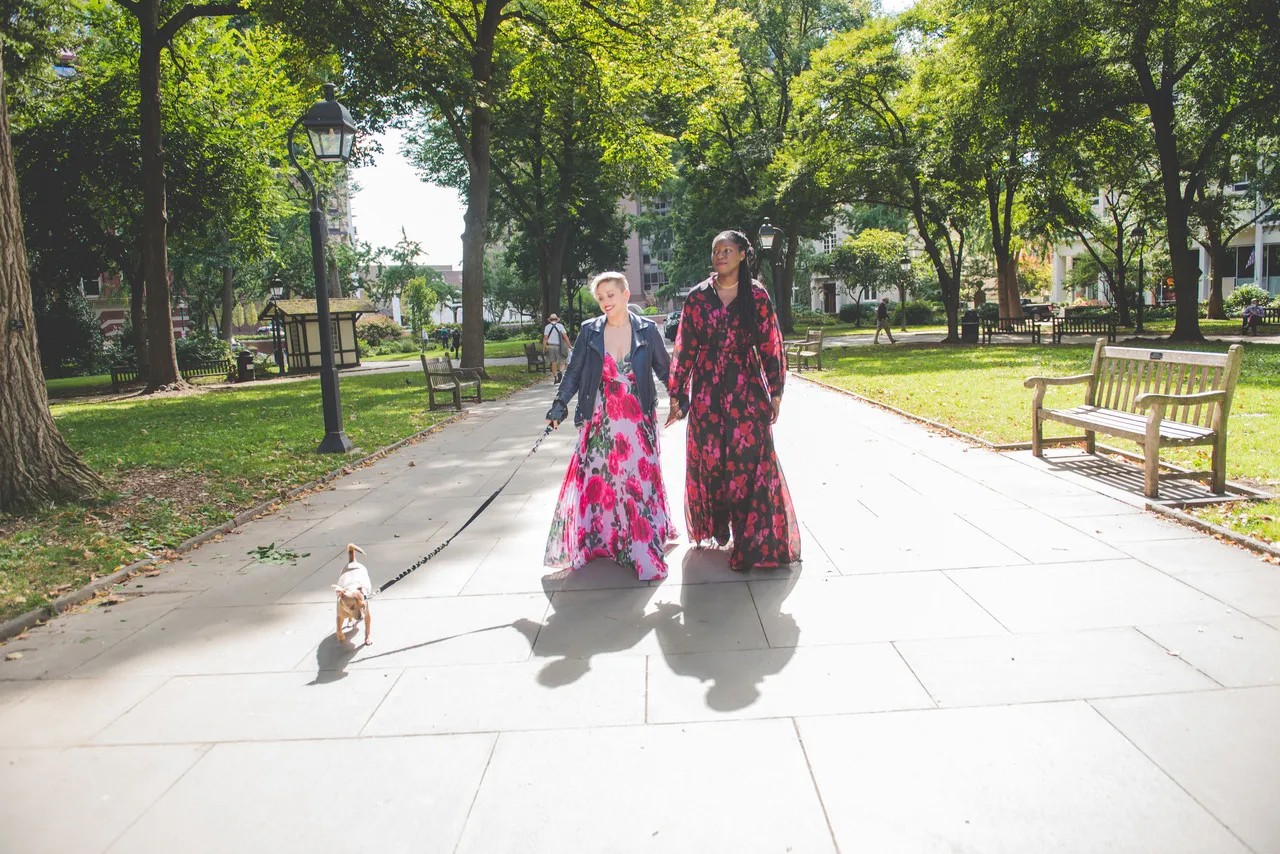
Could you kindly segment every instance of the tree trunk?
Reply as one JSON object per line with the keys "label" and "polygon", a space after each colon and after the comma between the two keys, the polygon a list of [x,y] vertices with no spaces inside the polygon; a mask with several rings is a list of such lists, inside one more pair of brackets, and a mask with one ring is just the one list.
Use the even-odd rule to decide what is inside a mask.
{"label": "tree trunk", "polygon": [[335,257],[331,256],[327,258],[327,278],[330,298],[337,299],[343,298],[343,293],[339,268]]}
{"label": "tree trunk", "polygon": [[462,296],[462,351],[461,366],[468,368],[484,368],[483,288],[483,262],[488,219],[490,171],[489,162],[489,132],[490,116],[487,108],[478,108],[473,112],[470,169],[467,197],[467,207],[464,217]]}
{"label": "tree trunk", "polygon": [[999,317],[1019,318],[1023,316],[1016,278],[1017,266],[1012,250],[1012,211],[1013,187],[1006,186],[1004,178],[989,174],[986,180],[989,222],[991,228],[993,253],[996,261]]}
{"label": "tree trunk", "polygon": [[130,322],[133,334],[136,364],[141,367],[146,365],[148,352],[147,339],[146,313],[145,309],[146,287],[140,271],[136,271],[130,283]]}
{"label": "tree trunk", "polygon": [[0,408],[0,512],[10,512],[36,504],[91,496],[101,490],[103,481],[82,462],[58,432],[49,410],[47,393],[40,367],[38,343],[7,111],[7,94],[3,79],[3,60],[0,56],[0,392],[6,404]]}
{"label": "tree trunk", "polygon": [[798,234],[789,230],[787,234],[787,247],[783,262],[781,281],[775,283],[775,302],[779,326],[784,335],[795,334],[792,307],[792,287],[800,241]]}
{"label": "tree trunk", "polygon": [[160,0],[140,0],[136,9],[140,25],[140,47],[139,64],[141,153],[143,192],[143,216],[140,253],[146,293],[148,354],[147,393],[164,388],[186,386],[178,371],[172,326],[167,257],[167,222],[165,178],[161,120],[160,63],[162,46],[159,33]]}
{"label": "tree trunk", "polygon": [[[1174,276],[1176,305],[1175,326],[1169,340],[1182,341],[1203,341],[1198,314],[1198,264],[1193,265],[1189,257],[1190,231],[1189,225],[1190,203],[1183,193],[1184,176],[1174,126],[1174,104],[1171,84],[1157,89],[1148,81],[1144,91],[1152,123],[1155,145],[1159,157],[1169,253]],[[1197,175],[1187,180],[1195,181]]]}
{"label": "tree trunk", "polygon": [[1207,317],[1211,319],[1226,319],[1223,285],[1219,260],[1224,255],[1224,247],[1218,234],[1212,229],[1206,229],[1206,235],[1205,246],[1208,251],[1209,257],[1210,291],[1207,312]]}
{"label": "tree trunk", "polygon": [[228,342],[232,340],[234,332],[232,315],[234,311],[234,304],[233,271],[231,267],[225,265],[222,269],[223,283],[221,296],[222,326],[222,339]]}

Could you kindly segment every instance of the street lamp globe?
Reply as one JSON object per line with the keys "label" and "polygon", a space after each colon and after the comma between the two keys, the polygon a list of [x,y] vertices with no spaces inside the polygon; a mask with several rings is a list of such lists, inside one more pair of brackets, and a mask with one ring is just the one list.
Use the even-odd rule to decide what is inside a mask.
{"label": "street lamp globe", "polygon": [[272,301],[278,300],[283,297],[284,291],[284,286],[278,274],[270,280],[269,287]]}
{"label": "street lamp globe", "polygon": [[306,129],[312,150],[316,159],[322,162],[347,162],[350,158],[356,134],[356,127],[347,109],[336,101],[336,89],[333,83],[325,83],[324,88],[324,100],[316,102],[301,119],[302,126]]}
{"label": "street lamp globe", "polygon": [[912,267],[912,261],[908,255],[904,254],[901,258],[899,262],[900,269],[904,275],[910,272]]}
{"label": "street lamp globe", "polygon": [[766,217],[758,232],[761,248],[766,252],[771,251],[776,238],[781,232],[781,230],[772,225],[768,217]]}

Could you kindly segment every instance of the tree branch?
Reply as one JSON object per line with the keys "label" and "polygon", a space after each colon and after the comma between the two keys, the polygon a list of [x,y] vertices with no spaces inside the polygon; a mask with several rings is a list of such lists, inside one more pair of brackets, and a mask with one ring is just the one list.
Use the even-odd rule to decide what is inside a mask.
{"label": "tree branch", "polygon": [[159,28],[158,35],[160,44],[166,45],[173,39],[179,29],[192,20],[199,17],[214,17],[227,16],[245,13],[249,10],[238,2],[213,2],[201,4],[189,4],[183,7]]}

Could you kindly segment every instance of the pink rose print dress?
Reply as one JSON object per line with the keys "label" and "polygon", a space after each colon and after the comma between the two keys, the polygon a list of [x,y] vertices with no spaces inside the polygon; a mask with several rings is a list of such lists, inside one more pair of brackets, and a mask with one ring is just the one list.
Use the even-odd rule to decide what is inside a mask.
{"label": "pink rose print dress", "polygon": [[604,357],[600,393],[591,421],[581,430],[578,445],[562,486],[545,553],[546,566],[575,570],[596,558],[611,559],[636,572],[640,580],[660,580],[667,576],[663,545],[676,538],[658,459],[658,442],[655,418],[645,415],[633,389],[635,381],[628,355],[619,367],[607,352]]}
{"label": "pink rose print dress", "polygon": [[767,568],[799,562],[801,555],[801,539],[792,499],[775,451],[772,432],[770,396],[782,394],[787,370],[780,333],[769,293],[758,283],[737,299],[753,299],[748,323],[734,300],[726,309],[709,280],[690,291],[680,319],[668,385],[669,394],[678,401],[687,397],[687,465],[685,507],[689,539],[696,543],[714,539],[722,545],[733,539],[729,563],[732,569]]}

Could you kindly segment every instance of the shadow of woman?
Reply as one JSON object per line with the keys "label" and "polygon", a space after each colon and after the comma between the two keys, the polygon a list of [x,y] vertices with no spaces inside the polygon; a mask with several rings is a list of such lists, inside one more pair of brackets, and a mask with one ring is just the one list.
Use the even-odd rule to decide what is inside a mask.
{"label": "shadow of woman", "polygon": [[[549,659],[538,675],[539,684],[549,687],[559,687],[576,681],[588,672],[594,655],[633,649],[664,618],[657,612],[647,610],[656,588],[646,582],[638,581],[632,586],[591,589],[563,589],[570,573],[560,572],[542,578],[543,589],[552,606],[544,624],[522,618],[512,624],[528,641],[534,657]],[[583,575],[627,571],[610,561],[596,560],[576,572]]]}
{"label": "shadow of woman", "polygon": [[[727,569],[728,553],[715,549],[689,550],[684,557],[680,605],[658,605],[663,618],[656,630],[665,661],[673,672],[707,683],[706,705],[719,712],[737,711],[753,705],[761,696],[760,685],[770,676],[780,673],[793,658],[800,631],[793,616],[780,610],[801,573],[801,564],[771,570],[754,570],[744,577]],[[762,628],[768,648],[738,646],[728,650],[724,626],[729,621]],[[733,580],[709,580],[733,576]]]}

